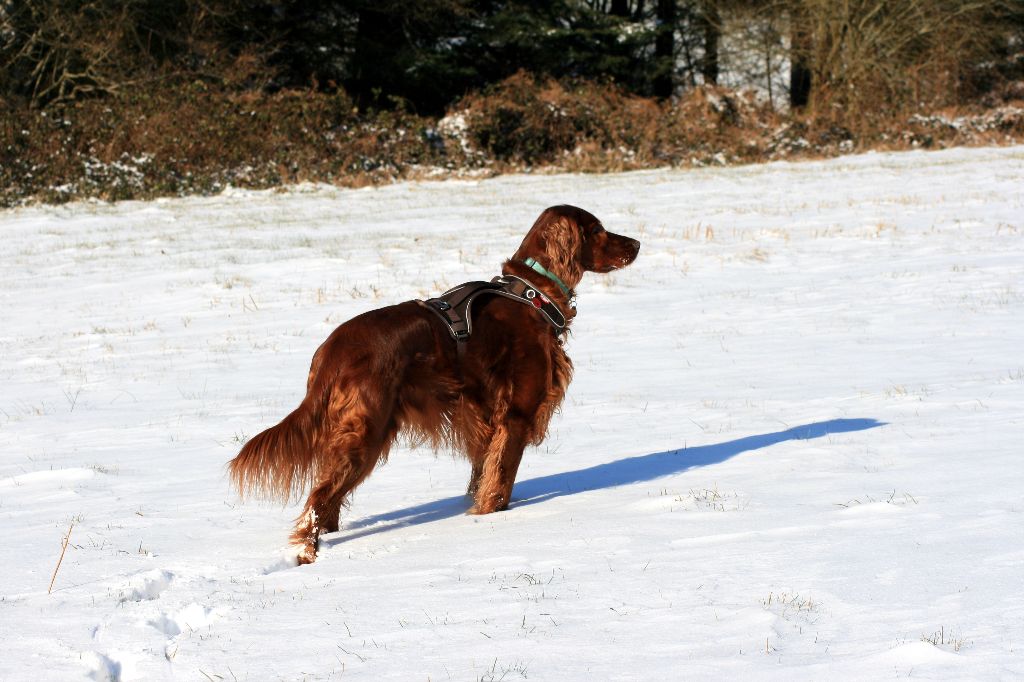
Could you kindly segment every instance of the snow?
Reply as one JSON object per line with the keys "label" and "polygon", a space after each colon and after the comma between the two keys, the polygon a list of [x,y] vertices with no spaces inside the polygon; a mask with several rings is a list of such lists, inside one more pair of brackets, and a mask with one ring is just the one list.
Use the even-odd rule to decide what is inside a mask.
{"label": "snow", "polygon": [[[282,192],[231,191],[214,198],[27,208],[0,213],[0,381],[0,680],[450,680],[878,679],[1019,679],[1024,676],[1024,505],[1020,439],[1024,409],[1024,147],[856,156],[821,162],[591,176],[565,175],[406,184],[356,191],[309,185]],[[360,490],[313,565],[296,568],[284,549],[299,507],[240,502],[228,485],[224,466],[244,441],[298,405],[313,350],[339,322],[373,307],[434,294],[462,281],[491,277],[544,206],[565,202],[591,209],[610,229],[642,240],[639,260],[625,271],[584,279],[570,348],[576,379],[544,445],[526,452],[510,511],[479,517],[465,515],[466,462],[400,446]],[[70,541],[50,594],[46,593],[70,526]]]}

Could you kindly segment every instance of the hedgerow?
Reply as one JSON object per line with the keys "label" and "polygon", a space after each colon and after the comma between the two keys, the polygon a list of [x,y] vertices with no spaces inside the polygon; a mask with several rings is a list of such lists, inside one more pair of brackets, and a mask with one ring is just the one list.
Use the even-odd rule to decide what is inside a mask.
{"label": "hedgerow", "polygon": [[355,187],[411,179],[490,175],[525,170],[600,172],[669,166],[678,167],[759,162],[783,158],[813,158],[874,149],[936,148],[955,145],[1012,143],[1024,139],[1024,109],[1019,88],[1006,88],[1006,97],[990,99],[985,107],[870,116],[870,123],[851,129],[834,119],[781,113],[751,94],[714,87],[695,87],[674,101],[662,102],[628,93],[613,84],[543,79],[522,72],[458,101],[443,118],[421,116],[403,109],[361,110],[343,93],[286,90],[275,93],[225,92],[200,83],[114,98],[84,100],[43,110],[8,107],[0,120],[0,206],[85,199],[118,200],[219,193],[228,186],[259,189],[307,181]]}

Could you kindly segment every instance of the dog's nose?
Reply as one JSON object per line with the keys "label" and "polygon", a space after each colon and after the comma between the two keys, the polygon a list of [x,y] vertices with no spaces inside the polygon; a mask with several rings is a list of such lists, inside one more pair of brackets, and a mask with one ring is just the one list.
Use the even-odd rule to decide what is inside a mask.
{"label": "dog's nose", "polygon": [[620,267],[624,267],[634,262],[638,254],[640,246],[640,241],[630,238],[623,238],[624,248],[622,252]]}

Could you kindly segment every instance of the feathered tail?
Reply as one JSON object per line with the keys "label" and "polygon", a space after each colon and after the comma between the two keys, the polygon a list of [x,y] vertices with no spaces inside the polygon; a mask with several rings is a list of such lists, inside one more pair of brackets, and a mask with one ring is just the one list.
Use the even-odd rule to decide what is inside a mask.
{"label": "feathered tail", "polygon": [[229,462],[229,475],[242,496],[250,494],[286,502],[294,495],[299,497],[317,476],[320,464],[314,445],[318,438],[324,415],[324,401],[322,395],[314,395],[310,392],[298,408],[285,417],[280,423],[260,433],[247,442],[236,457]]}

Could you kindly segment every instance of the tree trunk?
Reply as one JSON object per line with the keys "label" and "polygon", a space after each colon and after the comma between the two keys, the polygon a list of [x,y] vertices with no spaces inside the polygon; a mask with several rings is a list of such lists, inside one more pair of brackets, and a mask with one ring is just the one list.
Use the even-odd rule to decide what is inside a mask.
{"label": "tree trunk", "polygon": [[675,56],[675,33],[677,18],[677,11],[676,0],[658,0],[656,12],[657,23],[655,45],[655,72],[653,86],[655,96],[664,99],[670,98],[674,92]]}
{"label": "tree trunk", "polygon": [[640,22],[644,20],[646,16],[645,9],[645,0],[637,0],[636,6],[633,15],[633,21]]}
{"label": "tree trunk", "polygon": [[809,19],[798,3],[794,3],[790,19],[790,105],[792,109],[799,109],[804,107],[809,103],[812,84],[811,72],[812,32]]}
{"label": "tree trunk", "polygon": [[699,17],[704,37],[704,55],[701,66],[701,71],[705,84],[717,85],[719,73],[719,44],[721,32],[721,19],[718,7],[717,0],[704,0]]}
{"label": "tree trunk", "polygon": [[376,7],[371,3],[359,6],[354,49],[350,65],[351,75],[348,87],[363,105],[376,104],[381,95],[405,95],[405,80],[399,59],[409,44],[400,20],[393,11]]}

